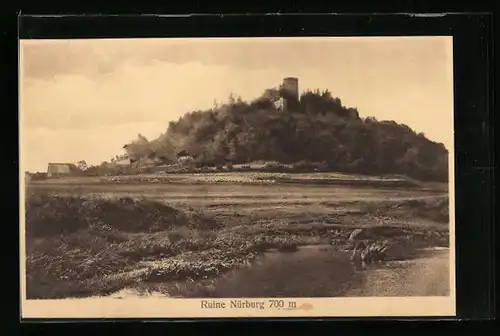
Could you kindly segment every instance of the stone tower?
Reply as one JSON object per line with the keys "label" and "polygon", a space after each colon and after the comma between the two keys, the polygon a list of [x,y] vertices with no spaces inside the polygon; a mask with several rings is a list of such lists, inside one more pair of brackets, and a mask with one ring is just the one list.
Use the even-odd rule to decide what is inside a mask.
{"label": "stone tower", "polygon": [[283,79],[282,89],[283,91],[283,111],[287,111],[290,106],[294,103],[298,102],[299,98],[298,78],[292,77],[288,77]]}

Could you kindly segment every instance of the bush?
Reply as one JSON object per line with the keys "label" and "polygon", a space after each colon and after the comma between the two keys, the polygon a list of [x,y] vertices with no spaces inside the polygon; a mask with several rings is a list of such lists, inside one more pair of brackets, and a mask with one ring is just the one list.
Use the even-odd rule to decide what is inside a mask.
{"label": "bush", "polygon": [[288,170],[288,167],[285,165],[279,162],[275,161],[268,161],[270,162],[265,162],[262,168],[263,171],[272,172],[284,172]]}
{"label": "bush", "polygon": [[182,226],[188,227],[193,229],[210,230],[218,228],[219,224],[211,218],[193,213],[186,213],[159,202],[147,200],[137,200],[126,197],[115,199],[102,199],[90,197],[72,196],[61,196],[46,194],[31,194],[26,201],[26,235],[31,236],[48,236],[71,233],[86,228],[98,228],[104,230],[118,230],[128,232],[154,232]]}
{"label": "bush", "polygon": [[303,171],[325,171],[329,168],[326,162],[313,162],[307,161],[303,160],[305,161],[300,161],[294,164],[293,166],[294,170]]}
{"label": "bush", "polygon": [[47,179],[47,173],[44,173],[38,172],[31,175],[31,180],[43,180]]}

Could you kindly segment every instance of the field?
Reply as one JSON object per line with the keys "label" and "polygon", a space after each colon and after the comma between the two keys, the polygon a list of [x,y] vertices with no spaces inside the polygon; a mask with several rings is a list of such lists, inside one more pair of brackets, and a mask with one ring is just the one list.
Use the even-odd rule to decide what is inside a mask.
{"label": "field", "polygon": [[[166,176],[106,177],[114,183],[104,183],[100,178],[73,178],[31,182],[26,189],[27,298],[59,298],[109,295],[124,288],[137,287],[149,283],[173,284],[166,291],[173,296],[216,296],[229,284],[214,285],[213,280],[236,269],[253,269],[262,255],[273,250],[292,252],[303,246],[330,246],[339,251],[351,251],[354,243],[348,237],[355,229],[362,228],[367,242],[386,241],[391,242],[393,258],[402,258],[423,247],[448,246],[448,197],[446,188],[401,187],[390,182],[376,185],[369,184],[301,183],[301,180],[336,180],[332,176],[308,174],[281,175],[275,174],[259,175],[222,173]],[[309,263],[308,273],[321,272],[322,265]],[[240,182],[258,180],[273,181],[261,184]],[[344,175],[337,180],[348,180]],[[355,181],[366,180],[350,177]]]}
{"label": "field", "polygon": [[277,184],[281,185],[285,184],[300,185],[337,185],[360,186],[370,186],[380,188],[397,187],[401,188],[436,189],[444,190],[448,187],[442,183],[425,183],[413,180],[406,177],[396,176],[381,176],[351,175],[336,173],[289,173],[267,172],[233,172],[191,173],[173,173],[109,176],[91,177],[81,176],[56,178],[39,181],[32,181],[31,184],[52,185],[65,185],[70,184],[74,186],[80,185],[121,184],[178,184],[185,185],[216,184],[273,185]]}

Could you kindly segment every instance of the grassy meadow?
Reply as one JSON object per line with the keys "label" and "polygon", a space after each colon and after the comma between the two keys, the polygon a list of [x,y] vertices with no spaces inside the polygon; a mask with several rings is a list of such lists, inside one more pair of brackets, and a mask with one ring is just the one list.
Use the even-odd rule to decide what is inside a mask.
{"label": "grassy meadow", "polygon": [[[367,240],[388,240],[405,250],[431,246],[448,246],[448,191],[432,189],[378,187],[290,183],[248,184],[237,182],[245,175],[225,176],[233,183],[207,183],[211,175],[194,174],[183,176],[165,176],[165,179],[206,179],[205,183],[173,183],[148,180],[142,183],[104,183],[98,178],[55,179],[28,183],[26,190],[26,270],[28,299],[83,297],[110,294],[124,288],[138,286],[147,282],[198,281],[215,278],[233,269],[248,268],[265,252],[275,249],[291,253],[303,245],[330,245],[341,250],[351,250],[353,243],[347,238],[355,228],[366,228]],[[255,176],[245,176],[249,180],[257,180]],[[107,177],[116,180],[131,177]]]}

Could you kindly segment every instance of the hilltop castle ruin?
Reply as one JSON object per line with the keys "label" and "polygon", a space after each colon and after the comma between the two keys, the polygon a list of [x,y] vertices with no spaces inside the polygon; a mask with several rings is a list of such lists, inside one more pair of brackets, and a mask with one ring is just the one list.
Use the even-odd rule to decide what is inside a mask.
{"label": "hilltop castle ruin", "polygon": [[280,87],[280,89],[282,100],[282,109],[286,112],[294,103],[298,102],[299,98],[299,91],[298,78],[292,77],[288,77],[283,79],[283,83]]}
{"label": "hilltop castle ruin", "polygon": [[283,83],[276,88],[266,90],[264,96],[273,102],[277,108],[285,112],[294,106],[299,100],[299,89],[298,78],[294,77],[287,77],[283,79]]}

